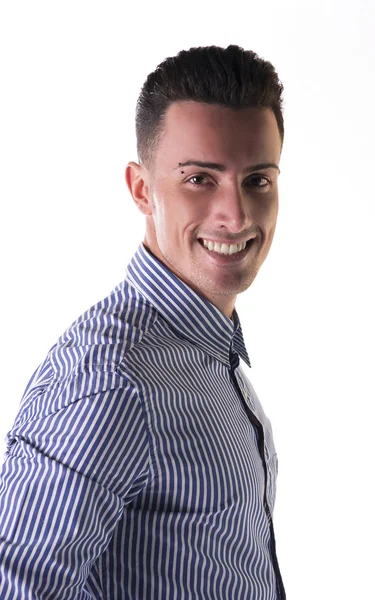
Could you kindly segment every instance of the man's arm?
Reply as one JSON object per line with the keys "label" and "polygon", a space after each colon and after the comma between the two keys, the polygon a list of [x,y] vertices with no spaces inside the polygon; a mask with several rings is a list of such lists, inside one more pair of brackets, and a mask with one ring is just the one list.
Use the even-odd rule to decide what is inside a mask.
{"label": "man's arm", "polygon": [[[84,385],[81,377],[51,387],[26,402],[13,429],[8,454],[2,469],[0,492],[0,596],[2,600],[21,598],[36,600],[57,598],[64,600],[78,597],[93,563],[106,548],[124,508],[146,485],[149,467],[149,451],[144,417],[135,388],[115,373],[91,373],[87,375],[90,386]],[[102,387],[107,388],[84,396],[78,392]]]}

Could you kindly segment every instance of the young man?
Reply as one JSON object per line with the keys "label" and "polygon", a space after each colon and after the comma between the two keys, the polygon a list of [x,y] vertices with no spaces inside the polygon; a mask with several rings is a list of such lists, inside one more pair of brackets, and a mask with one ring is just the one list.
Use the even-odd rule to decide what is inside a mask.
{"label": "young man", "polygon": [[190,49],[162,62],[146,80],[138,100],[136,123],[139,164],[129,162],[125,178],[133,199],[146,218],[146,234],[128,266],[125,280],[106,298],[89,309],[64,332],[28,383],[18,417],[8,437],[8,449],[2,474],[1,509],[1,599],[130,599],[273,600],[286,598],[276,556],[272,519],[277,468],[277,459],[270,423],[240,365],[240,358],[250,366],[235,305],[237,294],[249,288],[270,249],[277,221],[279,160],[283,141],[282,86],[272,65],[251,52],[232,45],[225,49],[216,46]]}

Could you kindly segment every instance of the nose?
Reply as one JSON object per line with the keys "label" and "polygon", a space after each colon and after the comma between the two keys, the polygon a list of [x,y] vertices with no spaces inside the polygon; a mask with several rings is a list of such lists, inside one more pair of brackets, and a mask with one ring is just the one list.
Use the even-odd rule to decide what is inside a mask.
{"label": "nose", "polygon": [[252,221],[250,213],[250,199],[241,188],[237,186],[233,186],[229,189],[223,190],[222,194],[217,194],[214,201],[214,221],[216,227],[224,227],[229,231],[235,233],[241,232],[252,224]]}

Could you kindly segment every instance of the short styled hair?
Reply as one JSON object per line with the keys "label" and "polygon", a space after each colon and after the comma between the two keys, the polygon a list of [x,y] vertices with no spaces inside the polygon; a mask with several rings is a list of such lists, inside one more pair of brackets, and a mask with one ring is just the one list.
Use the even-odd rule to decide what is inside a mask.
{"label": "short styled hair", "polygon": [[284,89],[272,64],[259,57],[255,52],[244,49],[236,45],[230,45],[226,48],[216,46],[196,47],[181,51],[174,57],[169,57],[162,61],[153,72],[149,74],[138,97],[136,109],[136,132],[138,160],[152,171],[158,143],[163,133],[164,117],[168,108],[173,102],[190,101],[212,104],[234,109],[249,108],[270,108],[274,113],[278,127],[282,145],[284,138],[284,124],[282,112],[282,93]]}

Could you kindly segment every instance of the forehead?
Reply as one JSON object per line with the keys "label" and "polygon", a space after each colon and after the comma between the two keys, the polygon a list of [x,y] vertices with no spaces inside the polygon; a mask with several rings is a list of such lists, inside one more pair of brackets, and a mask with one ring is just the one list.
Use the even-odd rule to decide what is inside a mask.
{"label": "forehead", "polygon": [[164,117],[163,134],[159,144],[156,158],[157,162],[164,164],[171,161],[175,163],[194,157],[201,160],[231,161],[252,159],[278,162],[280,156],[281,142],[276,120],[273,111],[268,108],[249,108],[237,110],[221,106],[190,101],[173,102],[168,108]]}

